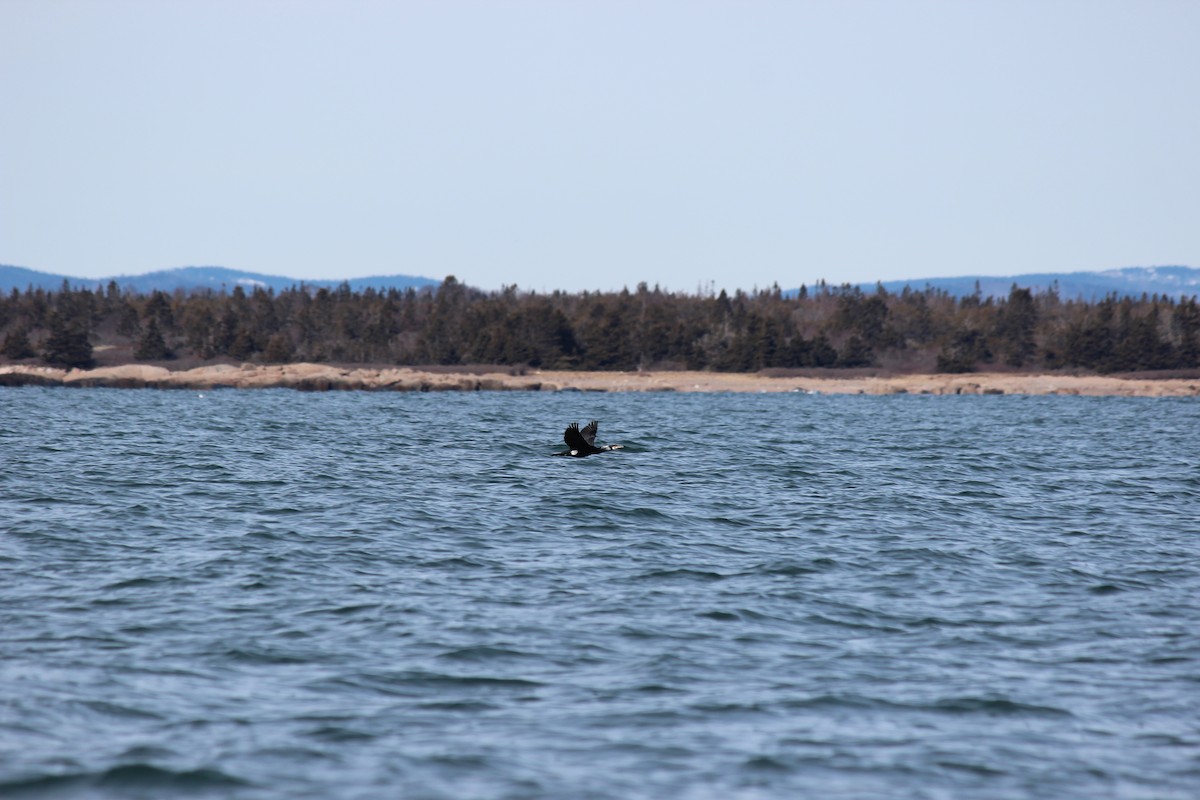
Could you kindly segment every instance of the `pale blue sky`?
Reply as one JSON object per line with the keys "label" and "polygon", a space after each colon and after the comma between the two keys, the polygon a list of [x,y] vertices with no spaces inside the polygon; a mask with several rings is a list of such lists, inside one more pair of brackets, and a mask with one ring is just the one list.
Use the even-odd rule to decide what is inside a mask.
{"label": "pale blue sky", "polygon": [[482,288],[617,289],[643,281],[682,291],[831,282],[1200,263],[1200,2],[1020,2],[653,2],[343,2],[242,0],[0,0],[0,262],[89,278],[190,265],[214,265],[312,279],[402,273],[457,278]]}

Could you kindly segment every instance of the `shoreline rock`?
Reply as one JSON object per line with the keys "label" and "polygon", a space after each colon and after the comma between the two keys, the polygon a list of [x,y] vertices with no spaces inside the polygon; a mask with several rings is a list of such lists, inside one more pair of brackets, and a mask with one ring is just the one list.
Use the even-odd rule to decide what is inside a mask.
{"label": "shoreline rock", "polygon": [[132,364],[86,370],[66,370],[40,366],[12,365],[0,367],[0,386],[43,386],[211,390],[223,388],[244,389],[285,388],[300,391],[533,391],[750,392],[795,392],[876,395],[903,394],[953,395],[988,394],[1174,397],[1200,397],[1200,379],[1148,379],[1050,374],[968,373],[871,377],[778,377],[755,374],[698,372],[591,372],[531,371],[528,375],[437,373],[406,368],[348,369],[328,365],[304,363],[281,365],[215,365],[175,371],[156,366]]}

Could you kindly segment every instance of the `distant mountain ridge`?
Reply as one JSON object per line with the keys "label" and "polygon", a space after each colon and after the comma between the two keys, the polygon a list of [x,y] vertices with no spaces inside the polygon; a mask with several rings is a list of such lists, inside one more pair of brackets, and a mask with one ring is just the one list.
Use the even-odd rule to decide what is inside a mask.
{"label": "distant mountain ridge", "polygon": [[[915,291],[923,291],[927,285],[956,297],[970,296],[978,290],[983,297],[1006,297],[1014,284],[1040,293],[1055,287],[1062,300],[1096,301],[1114,292],[1119,296],[1163,295],[1177,297],[1200,295],[1200,269],[1183,266],[1158,266],[1154,267],[1129,267],[1104,271],[1061,273],[1036,273],[1011,276],[971,276],[883,281],[882,286],[890,293],[900,293],[906,286]],[[863,291],[875,291],[876,283],[858,284]]]}
{"label": "distant mountain ridge", "polygon": [[[968,276],[899,280],[856,284],[866,293],[881,285],[890,293],[901,293],[906,286],[920,292],[928,286],[956,297],[970,296],[978,289],[982,296],[1006,297],[1013,285],[1041,292],[1055,287],[1063,300],[1098,300],[1113,292],[1120,296],[1163,295],[1177,297],[1200,295],[1200,269],[1183,266],[1160,266],[1156,267],[1131,267],[1104,271],[1061,273],[1036,273],[1011,276]],[[238,285],[248,290],[258,286],[279,291],[301,285],[318,288],[335,288],[346,282],[353,291],[438,287],[442,281],[420,276],[398,275],[373,276],[341,280],[305,280],[217,267],[189,267],[151,272],[140,275],[124,275],[94,279],[87,279],[38,271],[14,266],[0,265],[0,291],[23,290],[30,287],[56,291],[66,281],[74,287],[103,287],[113,280],[122,288],[139,292],[211,289],[230,291]],[[800,290],[790,289],[784,295],[794,296]]]}
{"label": "distant mountain ridge", "polygon": [[399,275],[361,277],[345,280],[304,280],[282,276],[262,274],[220,267],[189,267],[156,271],[139,275],[123,275],[94,279],[82,278],[42,272],[21,267],[0,265],[0,289],[8,293],[14,288],[23,291],[29,287],[56,290],[66,281],[73,287],[105,287],[112,280],[122,289],[143,293],[156,291],[172,292],[179,288],[188,291],[203,289],[232,291],[238,285],[248,290],[259,287],[280,291],[303,284],[308,287],[335,288],[346,282],[354,292],[372,288],[379,290],[437,287],[441,281],[419,276]]}

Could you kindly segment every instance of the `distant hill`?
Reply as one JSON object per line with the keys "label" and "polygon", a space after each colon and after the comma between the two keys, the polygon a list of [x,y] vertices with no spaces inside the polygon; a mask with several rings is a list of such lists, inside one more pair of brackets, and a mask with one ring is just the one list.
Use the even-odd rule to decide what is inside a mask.
{"label": "distant hill", "polygon": [[[88,279],[36,271],[20,267],[0,265],[0,290],[10,292],[14,287],[22,291],[29,287],[53,290],[60,288],[64,280],[76,287],[106,286],[112,280],[122,288],[141,293],[149,293],[155,290],[165,291],[207,289],[232,291],[238,284],[248,289],[258,286],[279,291],[303,284],[310,287],[336,288],[342,284],[342,280],[307,280],[249,272],[219,267],[190,267],[157,271],[139,275],[124,275],[93,279]],[[352,290],[359,291],[372,287],[378,290],[437,287],[442,281],[417,276],[391,275],[365,277],[346,280]]]}
{"label": "distant hill", "polygon": [[[900,293],[907,286],[916,291],[922,290],[927,286],[942,290],[955,297],[969,296],[975,292],[977,284],[982,296],[1004,297],[1008,295],[1013,285],[1041,292],[1055,286],[1060,297],[1065,300],[1081,299],[1087,301],[1098,300],[1113,292],[1120,296],[1165,295],[1177,297],[1200,295],[1200,269],[1181,266],[1162,266],[1158,267],[1132,267],[1098,272],[1038,273],[1003,277],[987,276],[972,276],[885,281],[881,284],[890,293]],[[876,283],[859,284],[863,291],[874,291]]]}
{"label": "distant hill", "polygon": [[[1161,295],[1182,296],[1200,295],[1200,269],[1181,266],[1133,267],[1098,272],[1040,273],[1001,277],[989,276],[969,276],[885,281],[881,283],[889,293],[899,293],[907,286],[919,291],[929,286],[957,297],[969,296],[979,289],[983,296],[1007,296],[1013,284],[1040,292],[1055,286],[1063,299],[1097,300],[1113,292],[1121,296]],[[0,291],[9,292],[14,288],[24,291],[28,287],[52,290],[60,288],[64,280],[76,287],[102,287],[115,280],[121,288],[140,292],[206,289],[231,291],[238,284],[248,289],[258,286],[279,291],[302,284],[317,288],[336,288],[344,282],[339,280],[307,280],[215,267],[189,267],[141,274],[89,279],[42,272],[20,267],[0,265]],[[345,281],[355,291],[438,287],[442,281],[419,276],[390,275],[356,278]],[[874,291],[876,283],[859,284],[863,291]],[[783,292],[787,296],[796,295],[798,288]]]}

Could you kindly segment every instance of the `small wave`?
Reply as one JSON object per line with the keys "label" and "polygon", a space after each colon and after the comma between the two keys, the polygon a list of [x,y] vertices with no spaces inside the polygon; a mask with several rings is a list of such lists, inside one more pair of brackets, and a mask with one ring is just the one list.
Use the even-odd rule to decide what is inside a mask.
{"label": "small wave", "polygon": [[741,528],[752,527],[753,523],[749,521],[736,519],[725,516],[708,517],[708,521],[717,525],[722,526]]}
{"label": "small wave", "polygon": [[136,763],[112,768],[103,773],[97,782],[98,786],[118,788],[147,788],[189,792],[216,791],[252,784],[222,771],[210,768],[176,771],[142,763]]}
{"label": "small wave", "polygon": [[141,577],[132,578],[115,582],[102,587],[106,591],[134,588],[144,588],[155,587],[163,584],[175,582],[180,579],[170,576],[139,576]]}
{"label": "small wave", "polygon": [[223,655],[233,661],[254,664],[274,665],[310,663],[310,659],[296,655],[267,649],[232,648],[226,651]]}
{"label": "small wave", "polygon": [[143,761],[153,759],[160,760],[166,760],[178,757],[179,754],[165,747],[139,745],[130,748],[121,754],[121,759],[127,761]]}
{"label": "small wave", "polygon": [[163,719],[162,715],[149,711],[107,701],[96,700],[82,702],[84,706],[94,711],[110,716],[121,718],[153,720],[159,720]]}
{"label": "small wave", "polygon": [[717,609],[697,612],[695,616],[722,622],[750,621],[755,622],[777,622],[780,618],[747,608],[734,608],[729,610]]}
{"label": "small wave", "polygon": [[664,580],[675,581],[696,581],[713,582],[726,579],[728,576],[715,572],[683,568],[666,570],[656,570],[636,575],[632,579],[640,581],[660,581]]}
{"label": "small wave", "polygon": [[422,562],[418,565],[422,567],[481,569],[491,567],[496,565],[486,560],[467,556],[458,556]]}
{"label": "small wave", "polygon": [[638,685],[631,690],[635,693],[651,695],[670,694],[685,694],[686,690],[657,683]]}
{"label": "small wave", "polygon": [[758,703],[750,702],[745,703],[737,702],[701,702],[689,706],[690,710],[701,714],[706,717],[714,715],[725,717],[734,716],[754,716],[774,713],[768,708]]}
{"label": "small wave", "polygon": [[490,703],[478,701],[436,701],[421,704],[417,707],[424,710],[475,713],[498,710],[498,706]]}
{"label": "small wave", "polygon": [[[1195,661],[1194,657],[1181,655],[1168,655],[1166,656],[1152,657],[1145,660],[1147,664],[1160,665],[1191,663]],[[1113,659],[1114,663],[1118,663],[1124,660],[1120,659]]]}
{"label": "small wave", "polygon": [[637,519],[668,519],[672,516],[657,509],[648,507],[637,507],[626,512],[627,516]]}
{"label": "small wave", "polygon": [[972,489],[965,488],[958,491],[950,493],[951,496],[964,498],[977,499],[1002,499],[1007,496],[1002,493],[997,492],[991,489],[978,488]]}
{"label": "small wave", "polygon": [[324,725],[305,733],[306,736],[330,742],[356,742],[367,741],[377,738],[376,735],[352,728],[333,725]]}
{"label": "small wave", "polygon": [[972,563],[972,557],[958,552],[927,547],[904,547],[884,549],[879,554],[890,561],[915,561],[926,562],[930,561],[964,563]]}
{"label": "small wave", "polygon": [[[807,620],[815,623],[837,627],[842,627],[854,630],[874,631],[888,633],[906,633],[907,631],[903,628],[891,625],[875,624],[864,621],[853,621],[845,619],[841,619],[817,613],[807,615]],[[863,617],[866,612],[858,610],[851,612]]]}
{"label": "small wave", "polygon": [[998,769],[982,764],[948,760],[940,760],[935,763],[939,766],[948,769],[966,772],[985,777],[998,777],[1007,774],[1006,771]]}
{"label": "small wave", "polygon": [[807,562],[787,561],[781,561],[765,563],[738,574],[745,575],[766,575],[787,577],[792,576],[799,576],[827,571],[840,566],[836,560],[822,557]]}
{"label": "small wave", "polygon": [[791,708],[860,708],[886,710],[897,710],[953,714],[983,714],[989,716],[999,716],[1003,715],[1057,717],[1069,718],[1075,716],[1067,710],[1053,707],[1021,703],[1003,698],[958,697],[941,699],[925,703],[899,701],[862,695],[849,694],[845,695],[820,695],[807,699],[790,701],[786,705]]}
{"label": "small wave", "polygon": [[371,611],[376,611],[383,608],[382,604],[374,603],[366,604],[353,604],[341,606],[332,606],[315,608],[309,609],[299,612],[299,616],[323,616],[327,615],[338,616],[349,616]]}
{"label": "small wave", "polygon": [[253,786],[249,782],[215,769],[173,770],[142,763],[134,763],[117,766],[103,771],[68,774],[49,774],[30,777],[0,784],[0,796],[13,797],[57,796],[64,791],[96,789],[115,791],[124,796],[138,796],[145,792],[149,796],[225,793],[234,788]]}
{"label": "small wave", "polygon": [[508,678],[483,675],[459,675],[417,670],[389,674],[385,673],[368,674],[340,680],[339,682],[389,693],[404,693],[431,688],[467,688],[471,687],[518,688],[537,688],[543,685],[537,681],[515,678]]}
{"label": "small wave", "polygon": [[897,705],[888,701],[853,694],[839,695],[822,694],[813,696],[808,698],[787,700],[782,703],[782,707],[795,710],[852,708],[857,709],[882,708],[891,707]]}
{"label": "small wave", "polygon": [[982,713],[988,715],[1026,715],[1060,717],[1073,717],[1070,711],[1049,706],[1026,704],[1002,698],[961,697],[941,700],[927,707],[932,710],[958,714]]}
{"label": "small wave", "polygon": [[745,769],[758,772],[782,773],[792,771],[791,767],[781,761],[769,756],[759,755],[746,760],[742,766]]}
{"label": "small wave", "polygon": [[457,649],[445,652],[437,656],[440,659],[455,661],[480,662],[528,658],[534,658],[533,654],[505,648],[485,645],[480,645]]}

